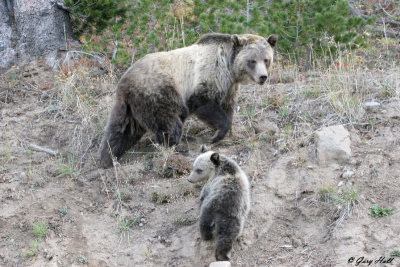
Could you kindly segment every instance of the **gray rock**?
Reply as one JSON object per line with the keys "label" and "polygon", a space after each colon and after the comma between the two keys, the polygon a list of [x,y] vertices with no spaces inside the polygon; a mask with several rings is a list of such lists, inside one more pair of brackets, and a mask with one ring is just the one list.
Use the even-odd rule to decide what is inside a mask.
{"label": "gray rock", "polygon": [[279,133],[279,128],[274,122],[268,121],[263,121],[254,125],[253,126],[254,129],[257,134],[259,133],[266,132],[270,134],[270,135],[274,135],[277,133]]}
{"label": "gray rock", "polygon": [[317,149],[317,155],[318,161],[320,165],[328,165],[332,163],[339,163],[339,164],[347,162],[351,156],[351,150],[350,146],[351,142],[349,136],[349,132],[341,125],[326,127],[315,133],[315,138]]}
{"label": "gray rock", "polygon": [[349,170],[345,171],[342,175],[343,178],[351,178],[354,174],[354,172]]}
{"label": "gray rock", "polygon": [[370,102],[368,102],[364,103],[364,109],[368,111],[375,111],[379,109],[380,105],[380,103],[372,101]]}
{"label": "gray rock", "polygon": [[228,261],[217,261],[219,262],[214,262],[210,263],[209,267],[231,267],[231,263]]}
{"label": "gray rock", "polygon": [[[72,33],[68,15],[66,11],[59,8],[50,0],[33,1],[29,0],[13,0],[9,1],[0,1],[0,72],[4,71],[12,65],[25,61],[26,62],[43,57],[51,53],[53,58],[55,53],[66,49],[66,43],[67,39],[74,39]],[[47,62],[53,62],[52,67],[54,67],[54,59]],[[10,2],[10,6],[4,4]]]}

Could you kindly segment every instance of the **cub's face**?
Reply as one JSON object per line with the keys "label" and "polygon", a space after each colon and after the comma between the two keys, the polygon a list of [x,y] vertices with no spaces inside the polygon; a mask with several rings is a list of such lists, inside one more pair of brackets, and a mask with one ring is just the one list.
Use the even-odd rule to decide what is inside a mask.
{"label": "cub's face", "polygon": [[276,44],[277,38],[275,35],[271,35],[270,37],[266,38],[254,35],[238,35],[238,42],[241,47],[239,52],[235,61],[235,68],[237,77],[239,81],[244,81],[249,78],[253,81],[259,84],[264,84],[268,77],[269,70],[272,65],[273,61],[273,48]]}
{"label": "cub's face", "polygon": [[195,161],[193,165],[193,169],[188,178],[187,179],[189,182],[194,183],[200,182],[204,180],[208,179],[212,176],[215,169],[215,165],[214,164],[211,160],[211,156],[216,153],[212,151],[208,151],[198,156]]}

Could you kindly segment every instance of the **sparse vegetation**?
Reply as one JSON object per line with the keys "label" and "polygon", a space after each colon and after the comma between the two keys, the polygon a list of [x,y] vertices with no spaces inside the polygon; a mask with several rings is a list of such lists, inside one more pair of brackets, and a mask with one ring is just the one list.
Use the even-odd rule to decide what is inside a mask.
{"label": "sparse vegetation", "polygon": [[39,241],[38,239],[34,239],[36,240],[32,241],[28,250],[24,250],[22,254],[24,258],[30,258],[36,256],[38,252],[38,247]]}
{"label": "sparse vegetation", "polygon": [[59,209],[59,213],[61,217],[63,217],[67,215],[68,210],[66,206],[61,207]]}
{"label": "sparse vegetation", "polygon": [[359,204],[358,195],[357,191],[352,188],[346,187],[339,190],[335,187],[331,185],[327,185],[318,190],[318,194],[321,201],[329,203],[334,204],[333,208],[336,219],[330,224],[330,226],[334,225],[334,229],[341,225],[345,218],[353,213],[357,209]]}
{"label": "sparse vegetation", "polygon": [[381,217],[388,216],[393,214],[393,209],[391,208],[379,208],[378,204],[376,204],[370,207],[370,211],[369,215],[371,215],[373,217]]}
{"label": "sparse vegetation", "polygon": [[48,227],[46,223],[42,221],[35,221],[32,225],[32,233],[36,238],[41,239],[45,237],[47,233],[47,229]]}
{"label": "sparse vegetation", "polygon": [[196,223],[196,218],[190,217],[183,217],[178,219],[177,219],[175,223],[180,226],[185,226],[192,225]]}
{"label": "sparse vegetation", "polygon": [[150,200],[155,203],[159,204],[163,204],[170,203],[171,201],[171,195],[163,193],[155,192],[153,192],[150,197]]}
{"label": "sparse vegetation", "polygon": [[78,257],[78,262],[84,264],[88,264],[89,262],[87,258],[88,257],[86,257],[82,255]]}
{"label": "sparse vegetation", "polygon": [[173,148],[166,148],[156,144],[157,149],[161,152],[153,158],[153,166],[156,172],[162,177],[170,178],[173,177],[175,178],[180,176],[189,174],[191,169],[191,165],[186,158],[182,156],[175,153]]}
{"label": "sparse vegetation", "polygon": [[394,250],[393,252],[392,250],[391,256],[396,257],[400,257],[400,251],[398,250]]}

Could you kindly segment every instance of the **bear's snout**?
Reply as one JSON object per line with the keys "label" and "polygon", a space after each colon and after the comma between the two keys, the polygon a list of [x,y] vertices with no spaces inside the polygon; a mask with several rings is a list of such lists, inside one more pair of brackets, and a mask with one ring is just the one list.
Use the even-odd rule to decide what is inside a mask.
{"label": "bear's snout", "polygon": [[267,79],[267,76],[265,75],[261,75],[259,78],[258,84],[259,83],[260,85],[264,84]]}

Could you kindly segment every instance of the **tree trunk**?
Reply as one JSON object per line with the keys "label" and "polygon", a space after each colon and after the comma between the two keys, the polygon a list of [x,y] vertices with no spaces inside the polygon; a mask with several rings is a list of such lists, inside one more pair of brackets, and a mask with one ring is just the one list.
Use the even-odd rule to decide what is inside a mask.
{"label": "tree trunk", "polygon": [[46,62],[54,67],[56,63],[56,59],[60,52],[66,50],[68,40],[73,40],[73,35],[71,29],[68,13],[64,10],[60,9],[55,0],[0,0],[0,73],[17,63],[26,62],[46,56]]}

